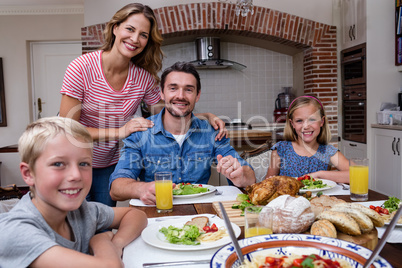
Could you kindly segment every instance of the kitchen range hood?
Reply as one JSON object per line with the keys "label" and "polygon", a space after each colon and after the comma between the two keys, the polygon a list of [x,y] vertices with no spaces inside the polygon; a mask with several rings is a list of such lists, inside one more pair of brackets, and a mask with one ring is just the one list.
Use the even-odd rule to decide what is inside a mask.
{"label": "kitchen range hood", "polygon": [[197,60],[189,62],[194,65],[198,69],[217,69],[232,68],[237,70],[241,70],[247,67],[242,64],[235,62],[229,60],[221,59],[220,54],[220,39],[215,37],[203,37],[201,38],[197,38],[196,40]]}

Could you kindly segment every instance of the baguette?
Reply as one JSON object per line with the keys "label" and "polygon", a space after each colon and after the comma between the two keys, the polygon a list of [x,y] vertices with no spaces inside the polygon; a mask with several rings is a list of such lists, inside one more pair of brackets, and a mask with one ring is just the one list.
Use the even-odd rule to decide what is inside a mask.
{"label": "baguette", "polygon": [[375,227],[380,227],[384,226],[384,220],[379,213],[363,205],[356,203],[343,203],[338,205],[339,206],[343,206],[347,208],[357,209],[369,217],[372,221]]}
{"label": "baguette", "polygon": [[343,206],[343,204],[338,204],[331,208],[331,211],[336,211],[345,213],[352,217],[357,223],[362,233],[367,233],[373,230],[374,226],[372,220],[365,214],[359,210],[358,209],[350,208],[346,207],[348,206]]}
{"label": "baguette", "polygon": [[327,210],[319,214],[317,218],[320,220],[327,220],[334,224],[337,229],[342,232],[346,234],[353,235],[361,235],[361,231],[359,226],[355,220],[350,216],[345,213],[335,211]]}

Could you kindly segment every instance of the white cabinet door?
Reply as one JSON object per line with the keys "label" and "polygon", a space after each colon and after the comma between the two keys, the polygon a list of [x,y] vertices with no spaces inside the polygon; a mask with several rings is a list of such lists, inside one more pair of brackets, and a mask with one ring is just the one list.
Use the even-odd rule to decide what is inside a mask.
{"label": "white cabinet door", "polygon": [[341,145],[340,144],[341,151],[345,156],[345,157],[349,159],[352,158],[366,158],[367,156],[367,145],[362,143],[355,142],[346,140],[342,140]]}
{"label": "white cabinet door", "polygon": [[342,27],[342,49],[348,48],[362,43],[366,42],[366,0],[342,0],[341,5]]}
{"label": "white cabinet door", "polygon": [[379,129],[373,129],[374,139],[374,149],[371,164],[374,168],[373,172],[370,175],[370,179],[375,180],[375,190],[389,196],[395,196],[401,199],[402,187],[402,170],[401,166],[402,162],[401,151],[402,131]]}

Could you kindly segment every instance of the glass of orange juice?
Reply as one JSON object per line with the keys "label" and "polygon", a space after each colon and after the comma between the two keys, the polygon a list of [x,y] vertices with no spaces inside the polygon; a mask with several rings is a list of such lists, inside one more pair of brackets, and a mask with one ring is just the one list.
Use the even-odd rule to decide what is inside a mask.
{"label": "glass of orange juice", "polygon": [[350,197],[352,201],[368,201],[368,193],[369,171],[369,159],[365,158],[351,158],[349,166],[350,182]]}
{"label": "glass of orange juice", "polygon": [[272,229],[273,209],[269,207],[263,206],[255,206],[251,207],[246,207],[245,212],[245,238],[260,235],[273,234]]}
{"label": "glass of orange juice", "polygon": [[172,173],[170,172],[156,172],[155,175],[155,186],[156,204],[157,212],[160,213],[172,212],[173,210],[173,196],[172,177]]}

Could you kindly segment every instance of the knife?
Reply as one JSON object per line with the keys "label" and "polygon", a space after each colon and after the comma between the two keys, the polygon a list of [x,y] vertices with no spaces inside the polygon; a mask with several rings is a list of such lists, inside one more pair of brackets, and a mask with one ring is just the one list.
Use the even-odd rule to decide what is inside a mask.
{"label": "knife", "polygon": [[210,264],[210,260],[195,260],[193,261],[183,261],[169,262],[151,263],[145,263],[143,264],[143,268],[154,267],[173,267],[185,265],[205,264]]}
{"label": "knife", "polygon": [[239,260],[240,260],[241,264],[245,263],[244,262],[244,257],[241,250],[240,246],[234,233],[232,226],[225,209],[222,203],[220,202],[218,202],[224,219],[225,223],[227,229],[233,244]]}
{"label": "knife", "polygon": [[373,252],[369,258],[365,263],[363,267],[364,268],[366,268],[370,266],[374,260],[376,258],[383,248],[389,235],[390,235],[396,224],[402,212],[402,205],[397,211],[383,235],[380,240],[380,241],[375,248]]}

